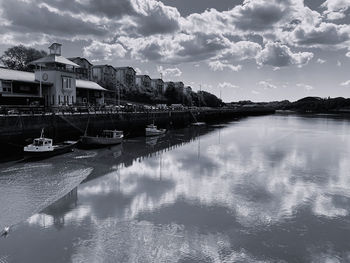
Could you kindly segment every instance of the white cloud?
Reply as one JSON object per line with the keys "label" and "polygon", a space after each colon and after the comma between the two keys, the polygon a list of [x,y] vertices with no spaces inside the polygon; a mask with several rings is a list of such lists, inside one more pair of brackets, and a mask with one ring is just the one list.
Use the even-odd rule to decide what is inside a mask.
{"label": "white cloud", "polygon": [[337,60],[337,66],[339,67],[343,66],[342,65],[341,61]]}
{"label": "white cloud", "polygon": [[316,62],[316,63],[323,64],[327,61],[326,60],[319,58],[318,58]]}
{"label": "white cloud", "polygon": [[94,40],[89,46],[84,47],[83,52],[84,56],[86,56],[93,59],[91,60],[93,61],[110,60],[113,58],[118,58],[123,57],[126,55],[127,51],[122,45],[117,43],[115,44],[110,44],[97,41]]}
{"label": "white cloud", "polygon": [[237,89],[240,87],[238,86],[228,82],[222,82],[224,83],[219,83],[218,86],[219,88],[224,89]]}
{"label": "white cloud", "polygon": [[214,71],[223,71],[224,69],[228,69],[232,71],[237,72],[241,70],[242,68],[242,66],[240,65],[232,65],[227,63],[229,62],[225,61],[224,62],[218,61],[210,61],[208,64],[211,70],[212,69]]}
{"label": "white cloud", "polygon": [[180,77],[182,75],[182,71],[178,68],[177,67],[171,68],[163,68],[163,66],[157,66],[157,70],[158,72],[163,74],[163,77]]}
{"label": "white cloud", "polygon": [[142,73],[141,69],[137,67],[135,68],[134,68],[136,72],[137,75],[141,75]]}
{"label": "white cloud", "polygon": [[295,86],[300,87],[308,91],[310,91],[314,89],[314,87],[310,85],[302,83],[295,84],[297,85]]}
{"label": "white cloud", "polygon": [[322,13],[330,20],[334,20],[341,19],[345,17],[345,13],[350,7],[350,1],[346,0],[327,0],[320,6],[327,9]]}
{"label": "white cloud", "polygon": [[277,86],[267,81],[261,81],[257,84],[261,86],[265,89],[277,89]]}
{"label": "white cloud", "polygon": [[258,65],[262,66],[263,65],[269,65],[275,67],[281,67],[293,65],[302,66],[307,64],[313,57],[313,53],[309,52],[301,52],[293,53],[288,46],[284,45],[280,43],[274,43],[270,42],[265,45],[265,47],[256,58]]}
{"label": "white cloud", "polygon": [[346,81],[341,83],[340,85],[343,86],[350,87],[350,80],[348,80]]}
{"label": "white cloud", "polygon": [[339,25],[332,23],[327,23],[323,22],[315,25],[303,24],[298,25],[292,32],[287,35],[286,39],[292,44],[301,47],[328,48],[330,47],[343,48],[348,46],[346,42],[350,40],[350,25]]}

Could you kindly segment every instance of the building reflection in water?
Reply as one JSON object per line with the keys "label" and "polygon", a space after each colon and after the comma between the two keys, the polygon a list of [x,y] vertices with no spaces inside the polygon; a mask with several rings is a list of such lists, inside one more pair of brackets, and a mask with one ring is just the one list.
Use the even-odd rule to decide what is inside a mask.
{"label": "building reflection in water", "polygon": [[77,187],[76,187],[66,195],[53,203],[42,211],[41,213],[45,214],[52,217],[54,226],[58,229],[62,228],[65,222],[64,215],[71,211],[77,207],[78,195]]}

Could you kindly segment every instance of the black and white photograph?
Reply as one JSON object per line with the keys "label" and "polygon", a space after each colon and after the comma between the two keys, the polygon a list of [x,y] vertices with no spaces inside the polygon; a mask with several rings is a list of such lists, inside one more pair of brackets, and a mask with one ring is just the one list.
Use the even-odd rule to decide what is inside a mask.
{"label": "black and white photograph", "polygon": [[0,263],[335,263],[350,263],[350,0],[0,0]]}

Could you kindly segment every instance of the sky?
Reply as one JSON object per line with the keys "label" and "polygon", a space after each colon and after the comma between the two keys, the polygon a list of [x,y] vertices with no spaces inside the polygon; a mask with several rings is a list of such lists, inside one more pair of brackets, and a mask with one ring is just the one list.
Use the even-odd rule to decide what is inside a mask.
{"label": "sky", "polygon": [[306,96],[333,97],[350,97],[350,0],[174,0],[0,0],[0,55],[11,46],[20,44],[44,50],[53,42],[62,43],[62,55],[66,57],[81,56],[86,58],[94,64],[110,64],[114,66],[132,66],[141,74],[147,74],[154,78],[159,78],[161,72],[165,81],[182,81],[196,91],[200,89],[208,91],[222,98],[226,102],[243,100],[262,101],[289,100],[294,101]]}

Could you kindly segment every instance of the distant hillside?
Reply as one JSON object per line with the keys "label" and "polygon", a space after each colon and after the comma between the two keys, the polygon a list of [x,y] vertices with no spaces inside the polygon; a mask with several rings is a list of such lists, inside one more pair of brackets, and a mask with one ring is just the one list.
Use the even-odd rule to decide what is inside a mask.
{"label": "distant hillside", "polygon": [[276,110],[287,110],[299,112],[307,112],[324,113],[328,113],[332,112],[333,113],[350,112],[350,99],[341,97],[331,98],[310,97],[306,97],[294,102],[286,100],[282,101],[266,102],[255,103],[250,101],[245,101],[234,103],[230,103],[233,104],[242,106],[245,105],[251,105],[253,104],[261,106],[270,107]]}

